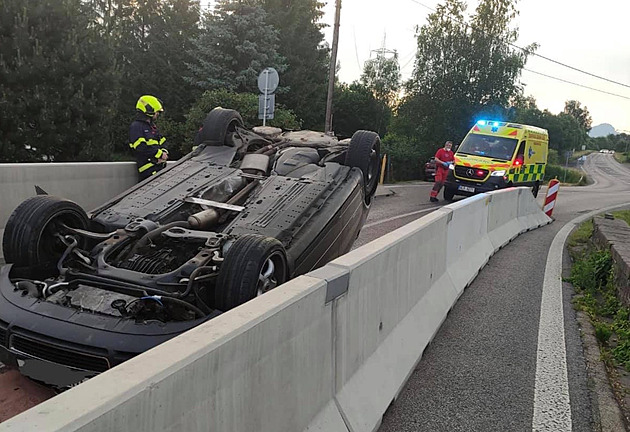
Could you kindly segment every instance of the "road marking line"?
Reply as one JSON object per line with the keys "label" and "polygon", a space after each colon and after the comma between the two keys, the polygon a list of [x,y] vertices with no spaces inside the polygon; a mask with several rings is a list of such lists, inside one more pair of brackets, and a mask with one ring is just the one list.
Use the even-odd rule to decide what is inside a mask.
{"label": "road marking line", "polygon": [[565,226],[555,237],[549,250],[544,277],[538,338],[538,342],[532,430],[541,431],[570,432],[572,428],[571,411],[568,384],[568,377],[566,359],[566,348],[564,334],[564,326],[561,272],[563,246],[571,227]]}
{"label": "road marking line", "polygon": [[381,220],[373,222],[369,224],[364,224],[363,229],[378,225],[384,223],[403,218],[411,216],[418,214],[429,212],[430,212],[438,209],[442,207],[435,207],[427,209],[421,210],[420,210],[400,215]]}
{"label": "road marking line", "polygon": [[543,284],[538,340],[534,400],[534,410],[532,424],[532,431],[571,432],[572,424],[564,331],[564,322],[561,272],[562,268],[564,245],[569,235],[575,226],[601,213],[630,205],[626,203],[608,207],[590,212],[574,219],[567,223],[555,236],[548,253]]}

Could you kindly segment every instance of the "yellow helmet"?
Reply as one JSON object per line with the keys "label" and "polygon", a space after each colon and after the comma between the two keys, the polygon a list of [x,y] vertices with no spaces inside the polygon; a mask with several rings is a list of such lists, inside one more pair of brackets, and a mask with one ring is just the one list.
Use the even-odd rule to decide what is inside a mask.
{"label": "yellow helmet", "polygon": [[155,113],[164,111],[162,103],[157,97],[149,95],[142,95],[138,100],[136,105],[136,109],[140,111],[149,116],[153,116]]}

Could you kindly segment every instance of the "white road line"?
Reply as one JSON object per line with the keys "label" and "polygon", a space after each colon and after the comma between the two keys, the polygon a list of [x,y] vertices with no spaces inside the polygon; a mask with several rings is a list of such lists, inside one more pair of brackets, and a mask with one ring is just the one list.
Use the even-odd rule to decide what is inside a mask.
{"label": "white road line", "polygon": [[438,209],[441,207],[432,207],[434,208],[425,209],[412,212],[396,216],[366,224],[363,227],[363,229],[378,225],[384,223],[403,218],[411,216],[418,214],[430,212]]}
{"label": "white road line", "polygon": [[601,213],[630,205],[626,203],[597,210],[576,218],[566,224],[554,238],[549,251],[544,276],[539,327],[534,399],[534,411],[532,425],[532,431],[568,432],[572,430],[571,408],[570,403],[564,331],[564,321],[561,277],[564,245],[569,235],[575,226]]}

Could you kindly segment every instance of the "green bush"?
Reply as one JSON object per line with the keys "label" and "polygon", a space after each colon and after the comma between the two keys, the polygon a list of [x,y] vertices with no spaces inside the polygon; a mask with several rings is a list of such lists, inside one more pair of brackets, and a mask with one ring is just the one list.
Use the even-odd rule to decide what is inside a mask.
{"label": "green bush", "polygon": [[562,182],[566,183],[577,184],[586,184],[586,177],[581,171],[569,168],[568,169],[557,165],[553,165],[547,164],[545,171],[544,181],[548,181],[554,178],[556,178]]}
{"label": "green bush", "polygon": [[386,181],[391,182],[414,180],[422,179],[424,176],[424,167],[429,158],[434,155],[434,151],[426,146],[424,146],[406,137],[395,134],[387,134],[383,140],[381,154],[387,154],[389,171],[386,175]]}
{"label": "green bush", "polygon": [[[159,124],[161,132],[166,136],[169,150],[177,148],[180,156],[187,153],[191,150],[195,134],[201,126],[208,112],[217,107],[237,110],[243,119],[246,128],[250,128],[262,124],[262,120],[258,120],[258,95],[250,93],[237,93],[222,89],[221,90],[207,91],[198,99],[187,114],[185,123],[180,123],[163,119]],[[268,121],[267,125],[293,130],[300,129],[301,124],[293,112],[281,106],[276,106],[273,119]]]}

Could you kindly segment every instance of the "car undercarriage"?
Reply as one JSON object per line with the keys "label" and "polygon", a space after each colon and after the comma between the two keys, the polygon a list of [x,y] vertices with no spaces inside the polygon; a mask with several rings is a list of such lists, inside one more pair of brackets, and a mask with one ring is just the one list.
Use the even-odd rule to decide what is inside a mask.
{"label": "car undercarriage", "polygon": [[209,113],[200,134],[201,145],[181,160],[87,214],[77,203],[61,198],[41,194],[25,200],[12,214],[5,229],[3,248],[8,265],[0,268],[0,350],[3,359],[62,364],[74,372],[73,378],[57,380],[46,373],[37,378],[62,387],[102,371],[264,293],[349,251],[365,220],[375,192],[379,170],[380,139],[374,132],[359,131],[349,140],[341,141],[322,133],[309,131],[285,132],[275,128],[245,129],[239,114],[232,110],[216,109]]}

